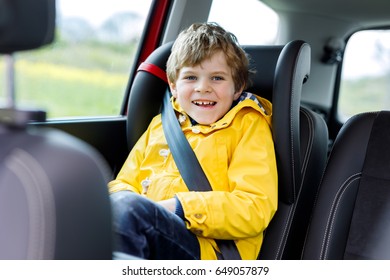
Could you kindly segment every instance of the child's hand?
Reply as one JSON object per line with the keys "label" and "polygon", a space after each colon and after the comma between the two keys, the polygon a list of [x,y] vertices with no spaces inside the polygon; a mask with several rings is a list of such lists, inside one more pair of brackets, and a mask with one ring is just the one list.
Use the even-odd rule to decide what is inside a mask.
{"label": "child's hand", "polygon": [[159,204],[169,211],[173,213],[175,213],[176,205],[176,199],[174,198],[170,198],[172,199],[163,200],[158,202],[158,204]]}

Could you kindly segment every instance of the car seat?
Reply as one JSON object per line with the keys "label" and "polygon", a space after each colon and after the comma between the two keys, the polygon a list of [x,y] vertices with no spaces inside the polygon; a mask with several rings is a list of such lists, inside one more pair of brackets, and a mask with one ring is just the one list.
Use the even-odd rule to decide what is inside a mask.
{"label": "car seat", "polygon": [[389,147],[390,139],[390,111],[385,111],[378,112],[362,113],[349,119],[343,126],[337,136],[332,149],[321,184],[303,252],[303,259],[341,260],[346,259],[390,259],[390,187],[390,151]]}
{"label": "car seat", "polygon": [[[322,117],[306,108],[300,107],[300,101],[302,85],[308,78],[310,67],[310,46],[302,41],[293,41],[284,46],[243,46],[251,58],[251,67],[256,67],[256,73],[252,79],[252,86],[247,90],[258,94],[273,102],[273,132],[279,177],[279,204],[278,209],[266,233],[259,259],[300,259],[307,226],[315,196],[326,160],[328,143],[328,134],[326,124]],[[132,83],[127,110],[127,122],[128,144],[130,150],[138,139],[147,128],[152,118],[159,113],[164,93],[167,87],[164,69],[173,43],[167,43],[156,49],[140,66],[139,70]]]}
{"label": "car seat", "polygon": [[[8,107],[0,109],[0,260],[43,259],[112,259],[111,246],[111,208],[106,184],[110,175],[108,166],[98,152],[82,141],[63,132],[53,129],[34,128],[28,125],[29,121],[45,120],[45,111],[17,109],[14,103],[13,79],[8,80],[9,97],[12,101]],[[12,1],[0,1],[0,54],[4,54],[12,67],[12,52],[33,49],[51,42],[54,36],[55,0],[14,0]],[[13,68],[9,68],[9,77],[13,77]]]}

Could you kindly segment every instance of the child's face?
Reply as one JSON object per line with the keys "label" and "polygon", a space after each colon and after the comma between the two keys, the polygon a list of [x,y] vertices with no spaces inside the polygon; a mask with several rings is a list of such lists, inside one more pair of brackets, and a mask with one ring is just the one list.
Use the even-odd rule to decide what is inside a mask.
{"label": "child's face", "polygon": [[183,67],[179,72],[176,84],[171,83],[170,85],[173,96],[177,99],[179,104],[187,114],[199,124],[208,125],[214,123],[224,116],[229,110],[233,102],[240,96],[242,89],[236,91],[230,67],[227,64],[224,52],[220,51],[213,54],[210,58],[203,61],[198,65],[190,67]]}

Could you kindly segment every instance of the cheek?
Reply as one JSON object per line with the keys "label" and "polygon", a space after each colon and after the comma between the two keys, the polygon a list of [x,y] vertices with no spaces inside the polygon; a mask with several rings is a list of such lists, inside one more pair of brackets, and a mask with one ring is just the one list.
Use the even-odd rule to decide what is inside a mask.
{"label": "cheek", "polygon": [[189,95],[190,97],[192,91],[192,87],[188,85],[184,84],[178,84],[180,85],[176,85],[175,92],[175,98],[189,98]]}

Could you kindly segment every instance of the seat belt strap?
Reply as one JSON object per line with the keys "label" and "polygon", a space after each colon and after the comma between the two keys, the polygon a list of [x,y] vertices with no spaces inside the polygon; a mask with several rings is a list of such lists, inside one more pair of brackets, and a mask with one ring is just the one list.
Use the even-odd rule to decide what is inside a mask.
{"label": "seat belt strap", "polygon": [[208,191],[212,190],[209,182],[193,150],[181,129],[181,128],[174,111],[170,103],[170,97],[171,95],[168,89],[167,90],[164,97],[162,111],[162,121],[164,133],[173,157],[183,179],[189,189],[193,191]]}
{"label": "seat belt strap", "polygon": [[[193,150],[185,136],[180,126],[170,102],[171,95],[169,89],[167,88],[164,98],[162,112],[162,121],[164,133],[173,157],[183,179],[189,190],[196,191],[212,191],[212,188]],[[215,239],[216,242],[221,252],[223,259],[228,260],[240,260],[241,258],[235,243],[233,240],[221,240]]]}

